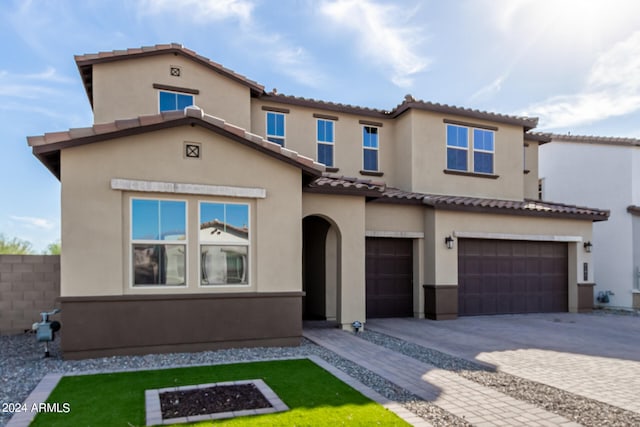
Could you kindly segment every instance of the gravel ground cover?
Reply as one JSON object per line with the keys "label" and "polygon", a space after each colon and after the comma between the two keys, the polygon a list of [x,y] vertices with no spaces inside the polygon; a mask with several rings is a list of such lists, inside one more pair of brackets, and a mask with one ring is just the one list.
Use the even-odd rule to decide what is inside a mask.
{"label": "gravel ground cover", "polygon": [[496,390],[517,399],[537,406],[586,426],[640,426],[640,414],[629,411],[601,402],[578,395],[543,384],[491,369],[483,365],[474,363],[468,360],[456,357],[379,333],[368,331],[364,331],[359,337],[434,366],[454,372],[467,379]]}
{"label": "gravel ground cover", "polygon": [[[35,342],[35,337],[30,334],[10,336],[0,336],[0,403],[22,403],[43,377],[49,373],[113,372],[137,369],[150,369],[247,361],[268,359],[302,357],[315,354],[389,399],[401,403],[404,407],[423,418],[435,426],[470,426],[466,421],[430,403],[425,401],[368,370],[329,351],[306,340],[299,347],[235,349],[194,353],[157,354],[141,356],[124,356],[72,361],[64,361],[59,358],[59,341],[54,342],[50,347],[52,358],[43,358],[43,345]],[[0,412],[0,427],[4,427],[13,414]]]}

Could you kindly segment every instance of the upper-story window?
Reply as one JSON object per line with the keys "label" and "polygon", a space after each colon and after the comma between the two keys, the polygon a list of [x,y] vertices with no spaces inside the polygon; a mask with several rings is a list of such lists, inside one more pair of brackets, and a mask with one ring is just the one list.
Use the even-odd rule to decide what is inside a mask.
{"label": "upper-story window", "polygon": [[[494,155],[495,151],[494,140],[494,131],[449,124],[447,126],[447,169],[461,171],[471,171],[478,173],[493,174],[494,170]],[[470,146],[472,151],[470,156]]]}
{"label": "upper-story window", "polygon": [[281,113],[267,111],[266,116],[266,122],[267,130],[266,128],[267,139],[272,142],[276,143],[284,147],[285,143],[285,115]]}
{"label": "upper-story window", "polygon": [[447,169],[464,171],[468,170],[467,164],[468,154],[468,130],[466,127],[451,125],[447,125]]}
{"label": "upper-story window", "polygon": [[323,164],[328,167],[334,167],[334,145],[335,141],[334,128],[334,120],[317,119],[317,158],[318,162]]}
{"label": "upper-story window", "polygon": [[371,126],[363,126],[363,169],[366,171],[378,171],[378,161],[379,141],[378,128]]}
{"label": "upper-story window", "polygon": [[159,111],[161,112],[165,111],[182,110],[187,107],[194,105],[194,96],[190,94],[186,94],[182,93],[165,91],[159,91]]}
{"label": "upper-story window", "polygon": [[494,154],[494,132],[489,130],[479,129],[473,129],[474,167],[474,172],[491,174],[494,170],[493,162]]}

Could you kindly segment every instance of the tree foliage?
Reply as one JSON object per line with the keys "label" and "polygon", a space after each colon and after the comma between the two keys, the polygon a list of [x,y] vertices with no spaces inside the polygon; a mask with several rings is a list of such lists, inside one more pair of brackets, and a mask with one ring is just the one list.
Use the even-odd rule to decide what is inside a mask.
{"label": "tree foliage", "polygon": [[52,255],[60,255],[61,251],[61,245],[60,241],[55,241],[57,242],[50,243],[47,247],[47,251],[46,249],[45,254]]}
{"label": "tree foliage", "polygon": [[31,243],[27,241],[20,239],[16,237],[10,239],[4,236],[4,234],[0,234],[0,254],[8,254],[25,255],[34,253]]}

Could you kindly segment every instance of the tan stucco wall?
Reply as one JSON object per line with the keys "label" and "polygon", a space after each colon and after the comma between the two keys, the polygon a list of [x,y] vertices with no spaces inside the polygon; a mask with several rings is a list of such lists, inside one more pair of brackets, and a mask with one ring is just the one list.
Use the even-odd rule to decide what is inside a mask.
{"label": "tan stucco wall", "polygon": [[302,193],[302,216],[317,215],[328,220],[336,229],[340,246],[338,252],[339,256],[337,267],[339,273],[337,306],[336,311],[337,320],[344,328],[349,329],[352,322],[356,320],[365,321],[365,203],[364,198],[358,197]]}
{"label": "tan stucco wall", "polygon": [[538,179],[539,175],[538,162],[538,143],[533,141],[527,141],[524,147],[524,155],[525,161],[524,170],[529,172],[524,174],[524,197],[530,199],[538,199]]}
{"label": "tan stucco wall", "polygon": [[[413,127],[412,186],[410,190],[420,192],[453,195],[464,195],[478,197],[521,200],[523,196],[523,132],[521,127],[449,115],[417,110],[406,113],[414,116],[412,123]],[[446,124],[442,122],[444,118],[474,124],[498,127],[495,137],[494,174],[499,175],[497,179],[450,175],[443,172],[447,165],[446,136]]]}
{"label": "tan stucco wall", "polygon": [[[94,123],[102,123],[144,115],[159,114],[159,90],[152,87],[154,83],[199,90],[199,94],[194,95],[194,102],[207,113],[225,120],[246,129],[250,129],[250,89],[217,73],[208,68],[180,55],[167,54],[98,64],[93,65],[93,81]],[[169,75],[171,65],[181,67],[181,77],[176,77]]]}
{"label": "tan stucco wall", "polygon": [[[569,311],[577,311],[577,283],[590,283],[593,279],[593,267],[592,254],[584,252],[582,242],[592,240],[592,223],[588,221],[539,217],[501,215],[429,210],[425,216],[425,230],[428,235],[432,235],[433,239],[426,242],[425,253],[425,265],[426,283],[430,285],[458,285],[458,250],[457,239],[460,233],[487,233],[483,238],[508,238],[520,240],[549,240],[564,241],[577,237],[583,239],[577,242],[568,241],[569,257],[568,261]],[[446,236],[452,236],[456,239],[453,250],[447,249],[444,240]],[[583,279],[582,269],[585,262],[589,264],[589,276],[587,281]]]}
{"label": "tan stucco wall", "polygon": [[[111,295],[198,292],[301,291],[301,173],[299,169],[202,128],[185,126],[176,128],[66,149],[62,151],[62,237],[65,247],[61,268],[62,272],[61,296]],[[155,198],[188,200],[188,287],[178,289],[129,287],[130,276],[129,257],[129,201],[131,195]],[[251,234],[250,287],[199,287],[197,235],[197,200],[246,202],[250,204]],[[114,178],[260,188],[266,189],[266,199],[253,199],[158,193],[131,193],[111,189],[110,182]],[[202,143],[202,158],[198,160],[183,158],[183,141]]]}
{"label": "tan stucco wall", "polygon": [[366,231],[373,231],[412,232],[424,232],[424,214],[425,210],[424,206],[418,205],[409,205],[378,203],[373,202],[366,205]]}
{"label": "tan stucco wall", "polygon": [[334,126],[334,167],[339,168],[339,174],[352,177],[363,177],[360,173],[363,167],[362,129],[364,125],[360,124],[358,120],[366,120],[384,124],[379,129],[379,170],[385,174],[381,179],[387,181],[393,174],[395,156],[393,147],[394,141],[394,122],[390,120],[373,119],[368,117],[284,104],[264,102],[260,99],[252,99],[252,118],[251,131],[262,136],[266,136],[266,117],[267,111],[262,110],[262,106],[288,109],[290,113],[285,113],[285,147],[295,151],[303,155],[317,160],[317,119],[312,115],[316,113],[339,117]]}

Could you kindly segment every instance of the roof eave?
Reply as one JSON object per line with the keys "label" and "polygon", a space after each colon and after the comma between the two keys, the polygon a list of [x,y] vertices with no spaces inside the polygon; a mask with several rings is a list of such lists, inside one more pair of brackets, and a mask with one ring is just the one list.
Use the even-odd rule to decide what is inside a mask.
{"label": "roof eave", "polygon": [[294,158],[252,142],[230,131],[193,116],[186,116],[156,123],[120,129],[113,131],[40,145],[36,145],[32,147],[33,154],[60,180],[60,150],[73,147],[146,133],[181,126],[193,126],[197,125],[219,134],[298,168],[303,172],[305,182],[309,182],[313,179],[322,176],[323,171],[296,161]]}
{"label": "roof eave", "polygon": [[604,211],[600,214],[577,213],[561,212],[556,212],[540,210],[534,210],[480,206],[469,205],[461,204],[435,203],[425,199],[423,204],[436,210],[455,211],[463,211],[480,213],[514,215],[521,216],[572,219],[596,222],[608,220],[609,215],[609,211]]}

